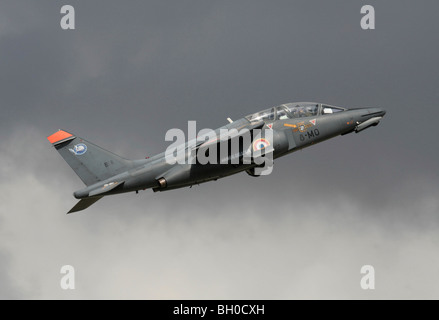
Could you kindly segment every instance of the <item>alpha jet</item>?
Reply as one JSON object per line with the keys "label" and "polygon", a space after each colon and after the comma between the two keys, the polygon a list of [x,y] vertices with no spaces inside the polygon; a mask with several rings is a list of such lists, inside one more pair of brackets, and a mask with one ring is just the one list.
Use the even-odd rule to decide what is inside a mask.
{"label": "alpha jet", "polygon": [[[74,192],[74,197],[81,200],[67,213],[79,211],[87,208],[103,197],[110,195],[149,189],[160,192],[190,186],[217,179],[241,172],[246,172],[253,177],[261,174],[262,159],[274,159],[337,136],[355,132],[357,133],[378,124],[386,112],[379,108],[363,108],[349,109],[318,103],[300,102],[284,104],[255,113],[234,121],[230,119],[228,124],[214,131],[216,136],[201,136],[184,143],[178,148],[176,153],[183,153],[185,159],[197,159],[193,161],[169,161],[169,152],[164,152],[146,159],[130,160],[123,158],[69,132],[60,130],[47,138],[84,183],[86,187]],[[229,147],[224,161],[224,152],[217,152],[219,162],[211,161],[204,164],[197,160],[201,152],[205,156],[214,149],[237,140],[238,148]],[[224,131],[237,132],[235,135],[221,136]],[[242,141],[251,139],[248,146]],[[245,135],[248,139],[243,139]]]}

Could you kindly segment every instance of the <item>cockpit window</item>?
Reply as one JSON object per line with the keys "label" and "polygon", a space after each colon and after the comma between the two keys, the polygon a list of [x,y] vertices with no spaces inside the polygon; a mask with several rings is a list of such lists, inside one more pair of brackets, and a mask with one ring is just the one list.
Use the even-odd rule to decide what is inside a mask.
{"label": "cockpit window", "polygon": [[277,119],[279,120],[283,120],[291,118],[291,114],[289,112],[286,107],[282,106],[280,106],[276,108],[277,110]]}
{"label": "cockpit window", "polygon": [[248,120],[252,122],[257,121],[263,121],[268,122],[276,120],[281,120],[288,119],[292,118],[292,116],[289,111],[289,110],[286,106],[282,105],[275,107],[250,115],[246,117]]}
{"label": "cockpit window", "polygon": [[318,113],[319,105],[315,103],[288,103],[275,107],[253,114],[246,117],[250,122],[259,121],[263,121],[267,122],[277,120],[282,120],[295,118],[316,116]]}
{"label": "cockpit window", "polygon": [[316,116],[318,112],[318,104],[304,103],[292,103],[284,105],[289,108],[289,110],[293,118],[307,117]]}
{"label": "cockpit window", "polygon": [[322,114],[324,115],[336,113],[341,112],[346,110],[344,108],[336,107],[325,105],[323,105],[322,108]]}
{"label": "cockpit window", "polygon": [[248,120],[252,122],[257,121],[274,121],[275,119],[275,108],[271,108],[266,110],[265,110],[246,117]]}

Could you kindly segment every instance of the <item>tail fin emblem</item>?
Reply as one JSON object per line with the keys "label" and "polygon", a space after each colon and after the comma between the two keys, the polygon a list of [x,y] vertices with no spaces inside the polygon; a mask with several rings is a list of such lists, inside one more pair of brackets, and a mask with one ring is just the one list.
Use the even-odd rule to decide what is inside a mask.
{"label": "tail fin emblem", "polygon": [[87,150],[87,146],[85,144],[81,143],[74,146],[73,149],[69,149],[69,151],[76,155],[81,155],[85,154]]}

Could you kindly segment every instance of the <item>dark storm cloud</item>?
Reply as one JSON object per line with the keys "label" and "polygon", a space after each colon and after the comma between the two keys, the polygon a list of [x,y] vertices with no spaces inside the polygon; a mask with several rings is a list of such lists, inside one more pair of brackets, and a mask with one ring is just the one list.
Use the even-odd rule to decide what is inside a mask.
{"label": "dark storm cloud", "polygon": [[[399,296],[437,296],[437,292],[422,285],[438,279],[432,271],[439,263],[430,256],[437,246],[438,208],[438,154],[434,120],[438,115],[438,81],[437,2],[428,1],[418,4],[411,1],[369,1],[376,9],[376,31],[363,31],[360,27],[362,1],[241,1],[92,1],[68,1],[76,10],[76,31],[62,31],[59,25],[61,4],[50,1],[3,1],[0,5],[0,67],[2,186],[1,238],[9,255],[1,257],[2,283],[16,283],[24,295],[34,297],[60,297],[57,274],[46,271],[46,264],[57,267],[71,259],[84,270],[91,283],[105,261],[116,264],[102,274],[100,287],[89,286],[78,294],[86,297],[117,296],[115,288],[125,282],[111,278],[114,272],[132,269],[134,276],[126,280],[125,288],[134,287],[131,297],[154,297],[153,293],[144,294],[143,287],[134,286],[136,276],[151,281],[141,270],[148,257],[124,251],[132,242],[161,243],[159,247],[138,245],[132,250],[145,252],[172,265],[181,263],[179,271],[150,265],[148,270],[159,275],[154,282],[158,297],[201,297],[196,293],[205,289],[193,269],[200,271],[194,261],[206,257],[213,261],[202,264],[213,271],[202,273],[204,280],[216,275],[211,283],[216,297],[225,297],[233,291],[248,264],[256,265],[261,262],[249,256],[240,259],[238,248],[255,253],[257,246],[280,247],[270,258],[293,267],[307,281],[295,278],[289,289],[280,285],[281,279],[264,273],[264,268],[277,270],[280,275],[289,275],[288,268],[267,262],[243,280],[250,289],[240,291],[235,297],[241,298],[252,292],[251,275],[264,274],[261,280],[270,296],[287,297],[318,296],[312,289],[335,285],[329,279],[334,268],[343,268],[348,273],[369,258],[382,266],[388,275],[388,297],[393,295],[392,285],[411,268],[410,254],[432,267],[417,266],[424,276],[410,280],[411,289]],[[70,193],[83,186],[44,138],[60,127],[71,131],[115,152],[133,158],[161,152],[166,148],[165,133],[170,127],[186,128],[188,120],[197,120],[198,128],[222,126],[227,117],[236,118],[283,102],[304,100],[319,101],[347,107],[378,106],[388,111],[380,126],[356,135],[343,136],[277,160],[273,175],[254,179],[243,174],[198,187],[159,194],[124,195],[99,201],[87,214],[66,218],[62,215],[75,203]],[[30,232],[34,224],[53,239],[68,239],[69,254],[64,246]],[[216,258],[208,253],[212,248],[219,250],[221,260],[234,259],[233,268],[220,264],[227,272],[215,267]],[[343,296],[342,292],[354,292],[354,297],[364,297],[352,288],[338,286],[337,292],[322,291],[321,297]],[[340,263],[333,263],[329,253],[319,260],[308,255],[314,250],[321,252],[333,250]],[[41,250],[35,273],[26,267],[37,255],[29,254],[29,244],[35,252]],[[171,255],[181,249],[190,259],[175,260]],[[394,258],[404,255],[399,264],[388,259],[388,251],[396,252]],[[284,257],[279,252],[289,250],[290,245],[297,254]],[[182,288],[190,283],[194,289],[185,296]],[[126,263],[116,262],[116,253],[125,257]],[[105,247],[104,242],[114,244],[113,253]],[[211,247],[198,243],[199,239],[207,240]],[[173,284],[164,280],[166,276],[178,282]],[[313,282],[313,274],[325,275]],[[195,243],[199,255],[190,248]]]}

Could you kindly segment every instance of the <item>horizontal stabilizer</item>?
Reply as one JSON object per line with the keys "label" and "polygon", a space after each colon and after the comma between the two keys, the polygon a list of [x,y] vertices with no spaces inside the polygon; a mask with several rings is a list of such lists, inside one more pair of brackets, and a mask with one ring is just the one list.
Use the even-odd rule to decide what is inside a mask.
{"label": "horizontal stabilizer", "polygon": [[67,214],[80,211],[85,209],[92,205],[103,197],[104,196],[99,196],[95,197],[92,197],[84,199],[81,199]]}

